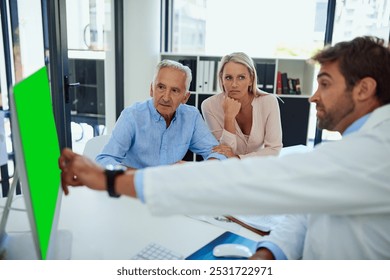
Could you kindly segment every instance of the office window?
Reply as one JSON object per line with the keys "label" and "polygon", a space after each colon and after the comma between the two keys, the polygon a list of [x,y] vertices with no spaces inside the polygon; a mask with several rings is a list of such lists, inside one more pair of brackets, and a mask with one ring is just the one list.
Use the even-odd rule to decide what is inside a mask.
{"label": "office window", "polygon": [[[1,10],[1,22],[0,26],[1,30],[0,51],[0,82],[1,84],[0,93],[0,168],[1,186],[0,197],[7,196],[14,172],[14,149],[12,139],[12,133],[10,121],[9,101],[8,96],[10,87],[33,73],[45,65],[42,22],[41,21],[41,0],[16,0],[14,1],[2,1]],[[17,187],[16,193],[20,195],[20,188]]]}
{"label": "office window", "polygon": [[[18,82],[27,77],[45,65],[42,21],[41,4],[41,0],[33,0],[29,1],[25,0],[20,0],[11,2],[9,6],[10,19],[9,17],[11,31],[12,41],[14,79],[14,83]],[[32,52],[36,55],[31,55]]]}
{"label": "office window", "polygon": [[340,41],[352,39],[355,37],[365,35],[373,35],[382,38],[388,42],[390,33],[390,0],[373,0],[369,1],[357,0],[336,1],[336,10],[334,26],[333,38],[332,42],[335,43]]}
{"label": "office window", "polygon": [[[390,33],[390,0],[372,0],[368,1],[360,0],[345,0],[343,1],[337,1],[336,6],[332,44],[334,44],[341,41],[350,40],[358,36],[367,35],[373,35],[381,38],[388,42]],[[322,135],[322,140],[337,140],[341,139],[341,135],[337,132],[332,132],[327,130],[323,130]]]}
{"label": "office window", "polygon": [[302,0],[291,1],[287,0],[276,0],[272,1],[264,0],[227,0],[223,1],[215,0],[173,0],[171,47],[170,51],[176,53],[189,53],[221,55],[235,51],[245,51],[253,57],[308,57],[324,45],[324,36],[326,23],[327,1],[323,0],[310,1]]}

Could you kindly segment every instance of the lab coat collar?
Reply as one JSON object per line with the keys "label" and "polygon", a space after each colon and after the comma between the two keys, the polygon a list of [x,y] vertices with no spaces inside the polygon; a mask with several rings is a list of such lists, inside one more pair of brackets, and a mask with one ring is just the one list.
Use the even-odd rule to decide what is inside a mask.
{"label": "lab coat collar", "polygon": [[379,107],[372,112],[368,119],[364,124],[360,130],[362,131],[370,129],[382,123],[382,122],[389,121],[390,119],[390,104],[387,104],[380,107]]}

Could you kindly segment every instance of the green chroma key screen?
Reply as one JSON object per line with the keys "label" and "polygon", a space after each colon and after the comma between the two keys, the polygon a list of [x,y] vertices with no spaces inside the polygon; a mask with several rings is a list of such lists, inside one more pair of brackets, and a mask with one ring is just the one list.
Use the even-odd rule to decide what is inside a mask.
{"label": "green chroma key screen", "polygon": [[55,214],[60,184],[60,170],[58,166],[58,160],[60,153],[58,138],[54,119],[52,103],[46,66],[39,70],[24,80],[14,86],[13,91],[17,118],[22,147],[14,147],[14,149],[21,148],[23,153],[27,179],[30,195],[32,210],[38,238],[38,242],[42,257],[42,259],[46,259],[47,252]]}

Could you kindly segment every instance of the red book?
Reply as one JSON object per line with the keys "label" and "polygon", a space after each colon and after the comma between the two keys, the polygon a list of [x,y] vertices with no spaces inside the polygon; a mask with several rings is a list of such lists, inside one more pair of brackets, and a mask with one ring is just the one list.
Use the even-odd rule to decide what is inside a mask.
{"label": "red book", "polygon": [[281,73],[279,70],[277,73],[277,78],[276,93],[280,95],[281,93],[282,95],[282,80]]}

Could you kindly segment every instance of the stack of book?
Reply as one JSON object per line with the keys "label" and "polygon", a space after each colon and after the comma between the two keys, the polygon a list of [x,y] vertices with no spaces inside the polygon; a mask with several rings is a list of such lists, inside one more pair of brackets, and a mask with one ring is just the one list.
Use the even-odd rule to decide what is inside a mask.
{"label": "stack of book", "polygon": [[286,94],[299,95],[301,94],[301,90],[300,79],[298,78],[290,78],[287,73],[283,73],[279,71],[278,70],[277,77],[277,88],[276,93],[279,94]]}

